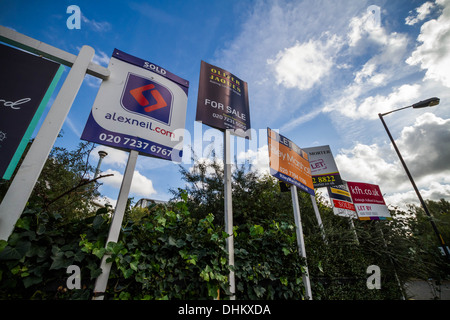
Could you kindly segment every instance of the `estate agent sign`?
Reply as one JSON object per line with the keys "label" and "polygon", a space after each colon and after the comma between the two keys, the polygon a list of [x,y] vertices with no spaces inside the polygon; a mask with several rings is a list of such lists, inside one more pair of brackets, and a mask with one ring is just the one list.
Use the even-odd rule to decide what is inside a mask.
{"label": "estate agent sign", "polygon": [[308,154],[289,139],[268,128],[268,137],[269,159],[271,175],[289,184],[293,184],[302,190],[314,196],[315,194],[312,180],[311,171],[308,159]]}
{"label": "estate agent sign", "polygon": [[361,220],[377,220],[392,219],[383,197],[378,185],[370,184],[366,183],[352,182],[347,182],[348,187],[359,218]]}
{"label": "estate agent sign", "polygon": [[233,134],[250,139],[250,119],[249,108],[248,87],[247,83],[229,72],[223,69],[201,61],[201,65],[197,106],[196,120],[215,128],[222,130],[230,129]]}
{"label": "estate agent sign", "polygon": [[64,69],[59,64],[8,46],[0,44],[0,167],[0,178],[9,179],[14,171],[45,108]]}
{"label": "estate agent sign", "polygon": [[115,49],[110,61],[108,68],[111,72],[110,78],[102,83],[81,137],[82,139],[126,150],[135,150],[144,155],[170,160],[181,160],[183,144],[182,142],[184,133],[189,82],[154,64]]}

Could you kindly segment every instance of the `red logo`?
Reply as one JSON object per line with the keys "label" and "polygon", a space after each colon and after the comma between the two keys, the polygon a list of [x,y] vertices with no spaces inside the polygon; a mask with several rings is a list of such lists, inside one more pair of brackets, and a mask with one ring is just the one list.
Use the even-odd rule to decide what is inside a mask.
{"label": "red logo", "polygon": [[[158,90],[154,89],[156,87],[152,84],[150,84],[130,90],[130,93],[142,107],[145,107],[145,112],[150,112],[167,106],[166,102]],[[150,104],[150,103],[147,99],[142,93],[149,90],[151,90],[150,92],[153,97],[156,101],[156,103],[151,105]]]}
{"label": "red logo", "polygon": [[133,113],[139,114],[163,123],[169,125],[170,125],[173,97],[171,91],[162,84],[150,79],[137,75],[129,73],[127,79],[127,81],[122,93],[121,104],[123,108]]}

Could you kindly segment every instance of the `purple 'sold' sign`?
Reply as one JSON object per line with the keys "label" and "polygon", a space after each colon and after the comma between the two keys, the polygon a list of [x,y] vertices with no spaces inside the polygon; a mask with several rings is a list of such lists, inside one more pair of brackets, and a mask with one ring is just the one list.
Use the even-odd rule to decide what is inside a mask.
{"label": "purple 'sold' sign", "polygon": [[126,150],[136,150],[141,154],[179,162],[182,156],[183,142],[189,82],[152,63],[132,56],[119,50],[115,49],[108,68],[112,72],[108,80],[103,81],[98,93],[81,138],[90,141]]}

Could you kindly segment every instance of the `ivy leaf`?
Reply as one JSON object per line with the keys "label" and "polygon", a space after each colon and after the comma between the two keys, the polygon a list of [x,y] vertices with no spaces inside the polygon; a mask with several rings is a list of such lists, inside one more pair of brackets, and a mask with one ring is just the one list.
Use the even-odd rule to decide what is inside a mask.
{"label": "ivy leaf", "polygon": [[318,270],[319,268],[320,272],[324,273],[322,265],[322,261],[319,261],[318,266]]}
{"label": "ivy leaf", "polygon": [[[101,228],[105,221],[103,217],[101,215],[97,215],[97,217],[96,215],[93,221],[93,229],[95,230],[99,230]],[[106,208],[101,208],[104,209]]]}
{"label": "ivy leaf", "polygon": [[104,248],[94,248],[92,252],[92,253],[100,259],[102,258],[106,251],[106,249]]}
{"label": "ivy leaf", "polygon": [[134,261],[130,263],[130,268],[135,271],[138,271],[138,267],[137,269],[139,261]]}
{"label": "ivy leaf", "polygon": [[8,242],[5,240],[0,240],[0,252],[2,252],[4,248],[8,245]]}
{"label": "ivy leaf", "polygon": [[133,274],[133,270],[131,268],[125,269],[126,268],[121,268],[123,274],[125,279],[127,279]]}
{"label": "ivy leaf", "polygon": [[19,241],[15,247],[7,246],[0,253],[0,260],[20,260],[27,252],[30,248],[31,247],[31,243],[27,241]]}
{"label": "ivy leaf", "polygon": [[32,217],[23,217],[17,220],[16,227],[18,227],[26,230],[30,230],[31,218]]}
{"label": "ivy leaf", "polygon": [[51,257],[53,261],[52,265],[50,266],[50,270],[57,269],[67,268],[71,263],[71,260],[65,259],[65,257],[64,252],[58,252],[57,254]]}
{"label": "ivy leaf", "polygon": [[42,282],[42,278],[35,276],[27,276],[29,277],[25,277],[23,280],[24,287],[27,288],[33,285],[38,284]]}
{"label": "ivy leaf", "polygon": [[258,286],[256,286],[253,288],[258,298],[264,297],[263,296],[266,291],[266,289],[262,287]]}
{"label": "ivy leaf", "polygon": [[174,246],[176,246],[176,241],[171,235],[168,240],[169,245]]}
{"label": "ivy leaf", "polygon": [[36,233],[37,235],[41,235],[45,233],[46,232],[46,228],[44,224],[40,224],[37,229]]}

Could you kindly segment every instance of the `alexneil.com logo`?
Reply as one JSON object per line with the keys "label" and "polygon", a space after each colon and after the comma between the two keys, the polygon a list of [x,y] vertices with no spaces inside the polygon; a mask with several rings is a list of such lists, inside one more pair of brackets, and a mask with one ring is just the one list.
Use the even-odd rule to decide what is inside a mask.
{"label": "alexneil.com logo", "polygon": [[152,80],[130,73],[127,75],[127,81],[122,94],[121,103],[122,107],[128,111],[142,115],[165,124],[170,125],[172,106],[172,94],[168,88]]}

